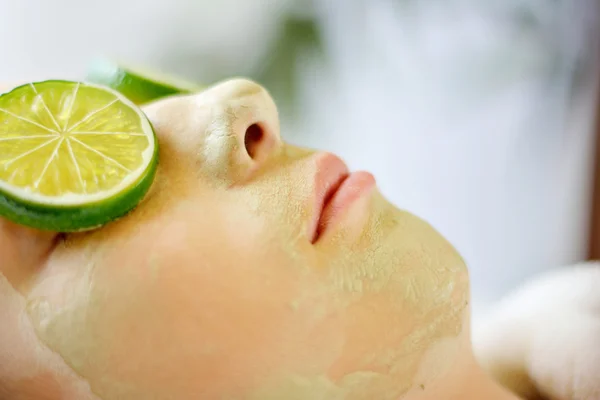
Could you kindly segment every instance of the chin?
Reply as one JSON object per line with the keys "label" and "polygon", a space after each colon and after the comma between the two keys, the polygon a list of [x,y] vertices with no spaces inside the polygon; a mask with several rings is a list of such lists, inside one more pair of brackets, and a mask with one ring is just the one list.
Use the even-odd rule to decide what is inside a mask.
{"label": "chin", "polygon": [[[394,206],[379,193],[375,191],[370,199],[369,211],[360,232],[345,246],[339,261],[330,266],[329,282],[337,290],[334,296],[344,300],[343,310],[345,331],[345,349],[333,369],[337,374],[337,383],[362,380],[360,387],[371,388],[373,399],[397,399],[420,384],[427,385],[439,375],[451,371],[469,345],[469,279],[465,263],[453,246],[425,221]],[[383,394],[388,389],[394,392],[388,396]]]}

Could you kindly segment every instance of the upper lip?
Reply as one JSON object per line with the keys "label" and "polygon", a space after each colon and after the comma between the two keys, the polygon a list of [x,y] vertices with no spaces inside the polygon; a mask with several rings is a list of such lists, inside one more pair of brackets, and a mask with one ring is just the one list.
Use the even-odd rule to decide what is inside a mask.
{"label": "upper lip", "polygon": [[346,178],[349,176],[350,172],[344,161],[340,158],[330,153],[322,153],[317,157],[316,164],[315,185],[315,205],[313,217],[309,229],[309,234],[310,238],[313,243],[317,240],[320,233],[319,228],[322,216],[328,202],[337,191]]}

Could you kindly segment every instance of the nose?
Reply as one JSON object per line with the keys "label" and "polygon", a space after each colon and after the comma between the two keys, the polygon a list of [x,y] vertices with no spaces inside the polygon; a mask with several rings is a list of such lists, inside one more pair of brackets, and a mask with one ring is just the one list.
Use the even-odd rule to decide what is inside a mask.
{"label": "nose", "polygon": [[264,87],[250,80],[237,78],[223,82],[204,92],[204,98],[214,104],[221,105],[224,115],[216,118],[227,125],[228,134],[233,134],[237,139],[241,157],[255,164],[260,163],[267,159],[281,147],[280,125],[276,106],[272,98]]}

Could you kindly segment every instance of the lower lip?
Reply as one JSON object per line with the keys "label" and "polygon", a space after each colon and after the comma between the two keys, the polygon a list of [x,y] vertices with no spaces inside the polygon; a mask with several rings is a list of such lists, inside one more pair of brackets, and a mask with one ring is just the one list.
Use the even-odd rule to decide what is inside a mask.
{"label": "lower lip", "polygon": [[328,201],[320,217],[317,230],[317,239],[332,226],[336,224],[341,218],[347,209],[356,201],[372,191],[376,184],[374,176],[370,173],[362,171],[358,171],[352,173],[347,176],[333,195]]}

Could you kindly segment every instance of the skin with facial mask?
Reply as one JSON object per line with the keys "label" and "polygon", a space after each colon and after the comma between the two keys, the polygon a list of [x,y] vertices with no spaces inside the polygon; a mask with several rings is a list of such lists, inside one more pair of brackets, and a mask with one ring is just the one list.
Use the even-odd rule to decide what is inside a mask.
{"label": "skin with facial mask", "polygon": [[471,342],[468,270],[456,250],[426,222],[393,206],[378,192],[374,178],[366,172],[350,173],[344,163],[332,154],[296,147],[281,141],[276,105],[264,88],[253,82],[239,79],[225,81],[199,94],[169,98],[144,107],[159,137],[160,159],[156,179],[146,198],[128,216],[91,232],[64,235],[40,232],[0,220],[0,399],[112,399],[342,400],[517,399],[485,373],[476,361]]}

